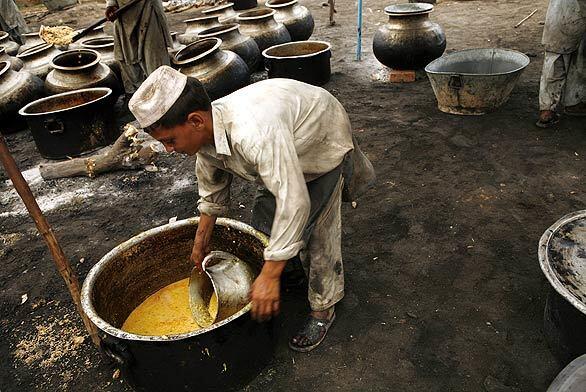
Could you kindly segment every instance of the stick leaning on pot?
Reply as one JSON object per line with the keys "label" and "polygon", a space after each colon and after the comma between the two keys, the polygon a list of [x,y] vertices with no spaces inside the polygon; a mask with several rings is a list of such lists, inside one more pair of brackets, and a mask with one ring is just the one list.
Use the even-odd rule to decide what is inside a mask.
{"label": "stick leaning on pot", "polygon": [[99,347],[100,343],[96,327],[87,317],[82,308],[80,300],[80,288],[79,281],[56,238],[50,226],[38,205],[27,183],[24,179],[13,158],[9,151],[2,135],[0,133],[0,159],[8,175],[34,221],[38,230],[43,236],[51,253],[56,266],[60,274],[65,281],[70,293],[87,331],[94,344]]}

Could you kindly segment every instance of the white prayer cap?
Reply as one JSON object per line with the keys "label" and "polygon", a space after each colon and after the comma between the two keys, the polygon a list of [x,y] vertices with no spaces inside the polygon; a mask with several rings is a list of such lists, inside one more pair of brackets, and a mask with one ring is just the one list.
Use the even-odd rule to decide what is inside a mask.
{"label": "white prayer cap", "polygon": [[181,95],[187,82],[187,76],[179,72],[164,64],[151,73],[129,100],[128,107],[143,129],[146,128],[161,119]]}

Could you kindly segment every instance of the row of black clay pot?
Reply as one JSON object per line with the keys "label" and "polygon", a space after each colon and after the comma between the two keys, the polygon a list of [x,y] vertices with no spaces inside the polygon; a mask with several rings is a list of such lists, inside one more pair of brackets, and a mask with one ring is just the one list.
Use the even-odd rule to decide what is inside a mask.
{"label": "row of black clay pot", "polygon": [[[290,40],[294,41],[307,40],[313,32],[314,26],[314,20],[307,8],[299,4],[297,0],[269,0],[266,4],[267,8],[254,8],[237,14],[234,10],[234,3],[229,3],[202,11],[200,15],[183,21],[187,25],[185,33],[178,36],[178,41],[182,44],[187,45],[196,41],[202,31],[225,24],[237,23],[242,25],[241,32],[246,35],[246,31],[254,32],[254,34],[267,36],[269,31],[273,31],[273,36],[282,23],[289,34]],[[271,14],[268,10],[274,10]],[[263,46],[262,41],[259,46]]]}

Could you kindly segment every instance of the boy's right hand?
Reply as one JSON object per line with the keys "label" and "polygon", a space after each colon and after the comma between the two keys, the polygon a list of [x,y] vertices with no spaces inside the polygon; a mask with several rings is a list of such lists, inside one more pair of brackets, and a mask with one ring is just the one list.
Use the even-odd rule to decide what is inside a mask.
{"label": "boy's right hand", "polygon": [[205,257],[209,252],[206,252],[198,246],[195,245],[192,251],[190,259],[201,272],[202,270],[202,262]]}

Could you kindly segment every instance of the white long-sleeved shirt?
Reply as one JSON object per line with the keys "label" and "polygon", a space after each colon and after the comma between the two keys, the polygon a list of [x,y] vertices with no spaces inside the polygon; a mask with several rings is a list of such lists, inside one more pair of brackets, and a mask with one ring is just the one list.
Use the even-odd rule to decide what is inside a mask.
{"label": "white long-sleeved shirt", "polygon": [[332,170],[340,164],[345,156],[353,147],[350,121],[342,105],[327,90],[290,79],[269,79],[248,86],[213,102],[212,107],[214,134],[214,145],[203,146],[197,154],[196,170],[200,199],[198,203],[199,210],[202,214],[220,216],[225,214],[229,204],[232,175],[237,175],[247,180],[262,184],[276,197],[276,208],[269,245],[265,250],[264,256],[266,260],[287,260],[295,256],[303,246],[301,239],[310,211],[310,201],[306,183]]}

